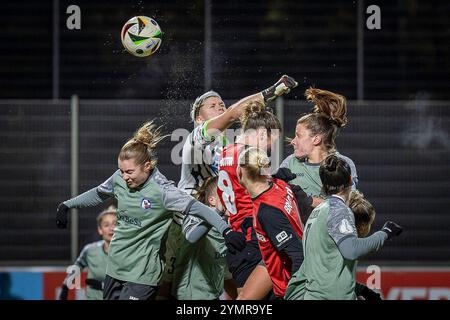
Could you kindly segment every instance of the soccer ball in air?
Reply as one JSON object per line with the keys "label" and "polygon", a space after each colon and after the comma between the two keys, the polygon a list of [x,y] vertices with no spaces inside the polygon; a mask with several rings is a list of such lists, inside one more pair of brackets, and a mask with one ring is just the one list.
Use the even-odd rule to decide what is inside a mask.
{"label": "soccer ball in air", "polygon": [[144,16],[137,16],[128,20],[124,25],[121,32],[121,37],[122,43],[126,50],[133,55],[139,57],[144,57],[149,56],[156,52],[160,46],[162,41],[161,38],[161,30],[158,24],[154,19]]}

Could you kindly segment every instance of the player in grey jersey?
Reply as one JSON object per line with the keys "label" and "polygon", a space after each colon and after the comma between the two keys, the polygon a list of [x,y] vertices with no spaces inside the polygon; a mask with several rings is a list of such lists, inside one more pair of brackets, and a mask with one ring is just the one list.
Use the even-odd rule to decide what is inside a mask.
{"label": "player in grey jersey", "polygon": [[102,184],[72,199],[66,200],[58,206],[56,220],[57,226],[64,229],[67,225],[68,213],[69,208],[78,208],[98,205],[111,198],[116,198],[118,206],[117,217],[117,225],[109,248],[103,297],[109,300],[146,300],[155,298],[163,271],[164,239],[174,211],[200,216],[217,229],[224,237],[226,246],[234,250],[242,250],[245,245],[245,240],[242,235],[231,230],[218,214],[176,187],[160,173],[156,166],[157,162],[154,152],[157,144],[162,138],[151,121],[143,125],[127,143],[121,148],[118,158],[118,170]]}

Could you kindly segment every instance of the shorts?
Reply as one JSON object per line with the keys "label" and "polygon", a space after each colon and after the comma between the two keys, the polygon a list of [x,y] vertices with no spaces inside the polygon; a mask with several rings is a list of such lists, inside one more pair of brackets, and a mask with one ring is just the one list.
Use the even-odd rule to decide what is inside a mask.
{"label": "shorts", "polygon": [[156,296],[157,291],[159,287],[149,285],[139,284],[131,282],[123,281],[115,279],[108,275],[106,275],[104,283],[103,296],[103,300],[153,300]]}
{"label": "shorts", "polygon": [[259,247],[258,242],[253,240],[247,242],[246,246],[243,251],[234,253],[228,251],[227,256],[227,262],[229,270],[232,274],[238,288],[242,288],[250,275],[254,269],[260,262],[262,258]]}

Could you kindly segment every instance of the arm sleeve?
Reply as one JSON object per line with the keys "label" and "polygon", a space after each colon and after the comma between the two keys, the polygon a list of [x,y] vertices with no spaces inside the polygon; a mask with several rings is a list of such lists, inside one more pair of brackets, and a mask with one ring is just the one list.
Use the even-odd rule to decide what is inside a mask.
{"label": "arm sleeve", "polygon": [[372,252],[377,251],[382,247],[387,238],[387,233],[379,231],[369,237],[365,238],[358,238],[353,236],[343,239],[338,246],[339,250],[344,258],[348,260],[356,260],[365,255]]}
{"label": "arm sleeve", "polygon": [[355,221],[353,213],[344,203],[339,200],[334,204],[330,206],[330,211],[327,218],[327,227],[328,233],[333,240],[338,247],[345,238],[353,237],[357,237],[357,230],[355,225]]}
{"label": "arm sleeve", "polygon": [[187,215],[184,220],[182,226],[182,231],[185,236],[185,237],[190,243],[194,243],[196,242],[202,237],[210,230],[211,226],[202,220],[196,217],[189,215]]}
{"label": "arm sleeve", "polygon": [[114,196],[114,186],[113,179],[115,175],[120,174],[118,170],[108,179],[103,183],[97,187],[91,189],[71,199],[64,201],[64,204],[69,208],[79,208],[90,207],[98,205],[104,202],[105,200]]}
{"label": "arm sleeve", "polygon": [[261,205],[258,214],[258,220],[271,242],[279,252],[283,252],[291,259],[292,263],[291,273],[296,272],[300,267],[303,261],[303,250],[301,241],[291,225],[288,218],[279,209],[266,205]]}
{"label": "arm sleeve", "polygon": [[367,253],[378,250],[384,243],[387,238],[387,233],[379,231],[375,233],[371,236],[366,238],[358,238],[355,223],[354,216],[351,210],[347,206],[340,204],[341,205],[331,206],[327,221],[327,228],[329,234],[336,244],[343,257],[348,260],[356,260]]}
{"label": "arm sleeve", "polygon": [[229,226],[216,212],[205,205],[195,200],[194,201],[190,207],[188,214],[197,216],[201,218],[214,227],[222,234]]}
{"label": "arm sleeve", "polygon": [[225,229],[228,228],[228,224],[222,220],[219,214],[196,200],[191,196],[175,187],[172,181],[165,180],[167,181],[162,181],[162,198],[164,207],[171,211],[176,211],[184,213],[186,215],[193,215],[205,220],[209,224],[214,227],[222,234]]}

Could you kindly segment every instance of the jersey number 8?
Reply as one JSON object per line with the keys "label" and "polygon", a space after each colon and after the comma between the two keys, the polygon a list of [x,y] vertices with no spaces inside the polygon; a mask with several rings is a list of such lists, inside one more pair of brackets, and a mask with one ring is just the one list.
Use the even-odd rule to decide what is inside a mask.
{"label": "jersey number 8", "polygon": [[219,173],[218,184],[218,188],[222,191],[222,195],[221,196],[227,210],[232,214],[236,214],[237,212],[236,206],[235,203],[235,195],[232,187],[232,183],[227,172],[222,170]]}

